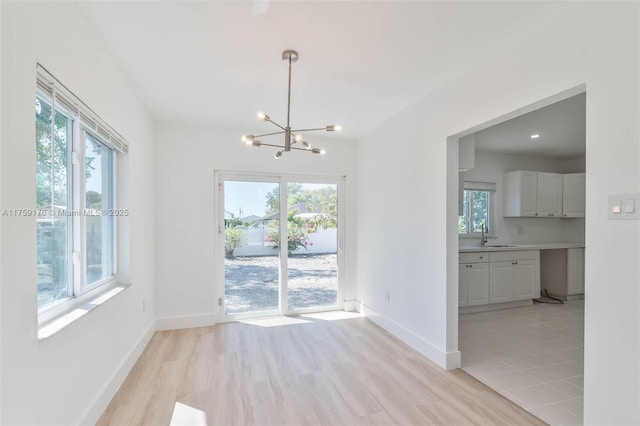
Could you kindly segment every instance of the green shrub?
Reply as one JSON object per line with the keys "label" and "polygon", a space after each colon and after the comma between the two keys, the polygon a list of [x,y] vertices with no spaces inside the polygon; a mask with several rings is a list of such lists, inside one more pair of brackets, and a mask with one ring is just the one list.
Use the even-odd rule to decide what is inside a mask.
{"label": "green shrub", "polygon": [[246,239],[245,232],[240,229],[225,229],[225,257],[229,258],[233,258],[235,249],[239,248],[246,245]]}

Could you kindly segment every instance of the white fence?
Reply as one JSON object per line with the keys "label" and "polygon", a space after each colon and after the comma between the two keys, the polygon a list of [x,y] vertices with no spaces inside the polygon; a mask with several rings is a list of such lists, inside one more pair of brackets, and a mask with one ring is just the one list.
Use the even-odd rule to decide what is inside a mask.
{"label": "white fence", "polygon": [[[273,255],[277,254],[274,243],[267,241],[267,236],[274,231],[264,228],[249,228],[243,229],[246,244],[234,250],[234,256],[238,257],[245,256],[256,256]],[[337,228],[321,229],[316,232],[308,234],[310,242],[307,248],[301,247],[294,251],[293,254],[304,254],[337,253]]]}

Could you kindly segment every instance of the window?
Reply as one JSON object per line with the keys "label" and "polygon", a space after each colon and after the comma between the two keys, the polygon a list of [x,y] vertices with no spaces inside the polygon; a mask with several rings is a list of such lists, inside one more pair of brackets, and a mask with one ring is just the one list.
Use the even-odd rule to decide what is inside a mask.
{"label": "window", "polygon": [[43,306],[51,302],[69,297],[71,293],[68,286],[72,274],[71,265],[71,220],[65,213],[71,210],[70,171],[70,151],[72,120],[60,112],[53,109],[51,103],[37,96],[36,101],[36,208],[39,213],[36,220],[37,228],[37,261],[38,307]]}
{"label": "window", "polygon": [[[105,123],[43,68],[38,66],[37,92],[35,101],[36,149],[36,215],[38,308],[40,324],[76,306],[73,302],[81,302],[81,296],[110,283],[116,284],[116,217],[128,215],[128,210],[116,208],[115,180],[117,153],[126,154],[127,144]],[[71,302],[72,306],[63,302]]]}
{"label": "window", "polygon": [[107,278],[113,276],[113,229],[113,214],[102,214],[113,210],[113,178],[112,174],[113,168],[113,150],[88,133],[84,133],[85,143],[85,204],[85,227],[86,267],[85,274],[87,286],[92,286]]}
{"label": "window", "polygon": [[479,182],[464,182],[463,205],[462,215],[459,218],[459,223],[458,227],[460,236],[471,236],[475,237],[482,233],[482,225],[486,226],[490,235],[494,235],[495,197],[495,183]]}

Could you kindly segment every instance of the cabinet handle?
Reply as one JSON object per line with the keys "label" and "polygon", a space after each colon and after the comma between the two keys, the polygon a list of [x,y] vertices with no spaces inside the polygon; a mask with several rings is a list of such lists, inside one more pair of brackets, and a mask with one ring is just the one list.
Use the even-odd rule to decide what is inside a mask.
{"label": "cabinet handle", "polygon": [[470,268],[474,267],[472,266],[474,265],[469,265]]}
{"label": "cabinet handle", "polygon": [[480,256],[480,259],[483,259],[483,256]]}
{"label": "cabinet handle", "polygon": [[536,213],[535,216],[538,216],[538,213]]}

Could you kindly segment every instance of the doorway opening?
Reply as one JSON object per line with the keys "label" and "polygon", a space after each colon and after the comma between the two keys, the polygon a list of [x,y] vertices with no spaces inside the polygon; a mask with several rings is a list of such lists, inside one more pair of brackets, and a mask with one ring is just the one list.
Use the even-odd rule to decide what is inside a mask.
{"label": "doorway opening", "polygon": [[[585,206],[584,201],[586,174],[586,87],[581,85],[449,137],[447,151],[447,250],[448,350],[461,356],[460,367],[500,393],[550,423],[582,423],[582,386],[584,351],[584,302],[579,299],[584,297]],[[496,205],[489,209],[479,202],[470,207],[470,192],[480,186],[493,185]],[[552,285],[565,291],[555,294],[570,300],[566,305],[538,305],[531,302],[544,289],[551,291]],[[557,251],[564,253],[563,269],[558,267]],[[459,203],[469,218],[465,221],[459,219]],[[537,246],[535,250],[525,251],[524,246]],[[570,129],[568,123],[578,123],[578,128]],[[553,257],[554,265],[547,263]]]}

